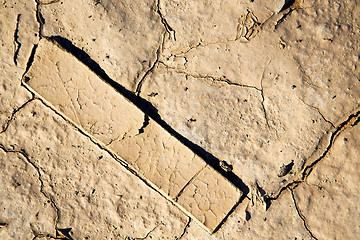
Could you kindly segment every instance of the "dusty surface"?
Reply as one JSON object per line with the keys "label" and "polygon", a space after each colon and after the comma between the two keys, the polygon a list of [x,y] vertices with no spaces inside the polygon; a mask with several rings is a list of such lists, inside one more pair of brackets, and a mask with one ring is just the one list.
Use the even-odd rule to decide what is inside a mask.
{"label": "dusty surface", "polygon": [[235,1],[119,1],[113,0],[37,1],[2,1],[0,13],[0,72],[0,170],[2,175],[0,189],[0,239],[33,239],[40,238],[77,239],[355,239],[360,235],[359,216],[359,193],[360,50],[360,3],[356,1]]}

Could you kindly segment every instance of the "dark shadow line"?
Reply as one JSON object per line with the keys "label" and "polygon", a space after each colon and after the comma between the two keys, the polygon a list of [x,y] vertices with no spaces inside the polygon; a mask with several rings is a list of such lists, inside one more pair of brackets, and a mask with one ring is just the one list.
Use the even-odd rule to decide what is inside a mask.
{"label": "dark shadow line", "polygon": [[279,12],[282,12],[287,9],[291,7],[295,2],[295,0],[285,0],[285,4],[284,5]]}
{"label": "dark shadow line", "polygon": [[16,27],[14,34],[14,48],[15,48],[13,60],[16,66],[18,64],[17,61],[17,59],[19,55],[20,49],[22,45],[19,41],[19,30],[20,20],[21,14],[18,14],[17,18],[17,22]]}
{"label": "dark shadow line", "polygon": [[198,145],[183,136],[162,119],[157,110],[151,103],[141,97],[130,91],[120,84],[111,79],[98,63],[93,60],[88,54],[76,46],[69,40],[60,36],[53,36],[51,37],[45,37],[49,40],[57,44],[75,57],[84,64],[100,78],[111,86],[141,110],[144,114],[148,116],[156,122],[163,128],[183,144],[193,151],[197,155],[200,157],[209,165],[227,179],[237,188],[242,191],[245,197],[249,193],[249,189],[238,176],[231,172],[227,172],[220,167],[219,163],[219,159]]}

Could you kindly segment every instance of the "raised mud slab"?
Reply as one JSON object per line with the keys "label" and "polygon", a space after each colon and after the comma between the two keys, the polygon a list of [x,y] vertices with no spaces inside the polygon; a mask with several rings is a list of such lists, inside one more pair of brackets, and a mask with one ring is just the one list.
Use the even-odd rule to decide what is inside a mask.
{"label": "raised mud slab", "polygon": [[[164,195],[175,203],[180,203],[179,207],[197,219],[211,232],[217,227],[235,205],[240,201],[241,191],[215,171],[205,171],[206,162],[199,157],[137,107],[99,78],[84,65],[67,52],[62,50],[55,44],[46,40],[42,40],[37,48],[33,63],[31,67],[24,77],[25,83],[53,105],[55,109],[65,114],[77,126],[87,132],[122,159],[124,165],[147,181]],[[189,202],[197,192],[196,189],[188,190],[197,181],[201,181],[205,184],[204,193],[197,196],[197,202]],[[212,211],[212,215],[197,212],[203,207],[198,205],[204,202],[212,202],[205,211]],[[221,183],[207,187],[212,181]]]}

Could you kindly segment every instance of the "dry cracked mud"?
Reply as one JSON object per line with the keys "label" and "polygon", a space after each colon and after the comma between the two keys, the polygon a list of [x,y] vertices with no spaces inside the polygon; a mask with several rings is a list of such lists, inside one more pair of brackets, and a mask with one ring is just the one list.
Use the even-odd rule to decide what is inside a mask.
{"label": "dry cracked mud", "polygon": [[205,1],[153,0],[138,1],[102,0],[48,0],[14,1],[2,0],[0,10],[0,173],[0,239],[357,239],[360,234],[360,187],[360,44],[360,2],[356,0],[274,0]]}

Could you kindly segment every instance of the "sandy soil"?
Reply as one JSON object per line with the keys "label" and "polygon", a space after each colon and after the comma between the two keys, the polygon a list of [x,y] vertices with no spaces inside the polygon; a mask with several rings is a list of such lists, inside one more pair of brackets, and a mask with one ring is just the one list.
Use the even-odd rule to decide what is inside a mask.
{"label": "sandy soil", "polygon": [[359,196],[360,164],[360,2],[356,0],[339,1],[325,0],[266,1],[262,0],[189,1],[169,0],[90,0],[68,1],[47,0],[13,1],[3,0],[0,9],[0,173],[0,239],[357,239],[360,234]]}

